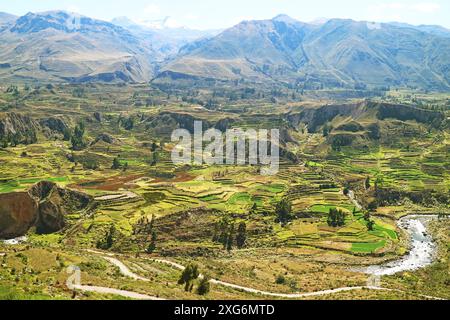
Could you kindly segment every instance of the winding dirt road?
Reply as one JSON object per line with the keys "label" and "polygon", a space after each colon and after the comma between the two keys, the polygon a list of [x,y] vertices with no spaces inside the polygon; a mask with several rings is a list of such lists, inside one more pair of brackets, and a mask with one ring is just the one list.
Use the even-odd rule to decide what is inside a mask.
{"label": "winding dirt road", "polygon": [[[403,291],[373,286],[344,287],[340,288],[308,293],[301,293],[289,294],[269,292],[247,287],[237,285],[214,279],[211,279],[210,283],[234,289],[240,291],[264,296],[291,299],[295,299],[326,295],[344,292],[364,290],[364,289],[371,290],[397,292],[405,293]],[[134,273],[119,260],[117,258],[113,258],[111,254],[107,254],[97,251],[89,250],[89,252],[101,255],[106,260],[119,268],[122,274],[136,280],[139,280],[149,282],[151,279],[144,278]],[[168,265],[179,270],[183,270],[186,268],[180,264],[171,261],[159,259],[146,259],[149,261]],[[111,289],[115,291],[113,294],[121,295],[133,298],[132,295],[136,293]],[[162,299],[139,294],[137,294],[134,298],[139,299],[143,299],[162,300]],[[111,293],[113,292],[105,292],[105,288],[100,288],[100,290],[94,292],[103,293]],[[441,299],[439,298],[422,295],[421,296],[428,299]],[[88,287],[92,291],[97,287]],[[204,276],[200,274],[199,278],[203,278]],[[83,286],[80,290],[88,288]]]}
{"label": "winding dirt road", "polygon": [[120,290],[112,288],[94,286],[74,285],[73,284],[73,289],[79,290],[85,292],[93,292],[103,294],[109,294],[116,295],[133,299],[138,300],[165,300],[163,299],[155,297],[130,291]]}

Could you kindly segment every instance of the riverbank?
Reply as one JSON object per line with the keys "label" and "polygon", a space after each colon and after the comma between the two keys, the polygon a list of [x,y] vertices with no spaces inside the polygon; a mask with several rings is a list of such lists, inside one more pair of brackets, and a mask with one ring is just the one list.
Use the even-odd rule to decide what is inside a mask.
{"label": "riverbank", "polygon": [[392,261],[383,265],[376,265],[368,267],[364,271],[365,273],[377,276],[392,275],[401,272],[408,271],[412,271],[427,267],[433,263],[437,255],[437,245],[427,229],[427,227],[431,221],[437,219],[437,216],[413,215],[399,219],[398,226],[407,233],[410,238],[410,250],[407,255],[398,260]]}

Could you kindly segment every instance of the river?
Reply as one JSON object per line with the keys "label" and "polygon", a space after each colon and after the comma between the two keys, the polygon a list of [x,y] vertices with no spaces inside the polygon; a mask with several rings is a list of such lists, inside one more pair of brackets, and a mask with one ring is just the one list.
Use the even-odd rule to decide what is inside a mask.
{"label": "river", "polygon": [[24,236],[16,238],[7,240],[0,240],[0,244],[2,242],[7,245],[17,245],[21,243],[25,242],[29,239],[25,236]]}
{"label": "river", "polygon": [[400,259],[383,265],[376,265],[368,267],[364,271],[365,273],[377,276],[390,275],[406,271],[412,271],[429,266],[433,263],[437,253],[437,246],[432,237],[427,230],[427,226],[432,220],[437,218],[437,216],[413,215],[399,219],[398,226],[407,232],[411,240],[410,249],[409,253]]}

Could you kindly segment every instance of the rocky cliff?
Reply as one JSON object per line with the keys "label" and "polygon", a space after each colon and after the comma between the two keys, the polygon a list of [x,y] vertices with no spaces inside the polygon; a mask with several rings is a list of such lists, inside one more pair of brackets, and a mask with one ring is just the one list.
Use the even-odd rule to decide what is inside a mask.
{"label": "rocky cliff", "polygon": [[28,192],[0,194],[0,238],[6,239],[13,238],[24,235],[30,228],[35,227],[38,234],[47,234],[60,231],[66,226],[65,216],[70,213],[79,212],[87,209],[92,202],[92,198],[88,195],[80,192],[61,188],[55,184],[50,182],[41,182],[33,186]]}
{"label": "rocky cliff", "polygon": [[7,113],[1,114],[0,112],[0,141],[3,141],[19,143],[26,143],[31,142],[35,139],[38,129],[40,128],[39,123],[28,116],[16,113]]}

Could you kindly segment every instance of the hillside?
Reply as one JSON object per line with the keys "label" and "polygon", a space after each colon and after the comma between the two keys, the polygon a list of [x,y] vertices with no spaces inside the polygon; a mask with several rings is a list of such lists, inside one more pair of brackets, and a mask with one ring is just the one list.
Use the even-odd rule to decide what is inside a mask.
{"label": "hillside", "polygon": [[110,82],[118,80],[129,82],[139,82],[146,81],[153,75],[153,50],[150,44],[140,40],[124,29],[109,23],[61,11],[55,11],[35,14],[31,13],[19,18],[0,33],[0,63],[4,66],[0,70],[0,77],[8,79],[36,79],[48,81],[62,81],[80,82],[93,80]]}
{"label": "hillside", "polygon": [[305,24],[283,15],[270,20],[256,21],[245,21],[213,38],[181,50],[181,55],[163,68],[164,75],[178,74],[217,79],[241,79],[265,81],[272,80],[297,83],[306,88],[334,87],[351,87],[408,86],[444,90],[450,87],[449,56],[450,40],[445,32],[440,29],[424,26],[415,28],[391,24],[380,24],[334,19],[318,25]]}

